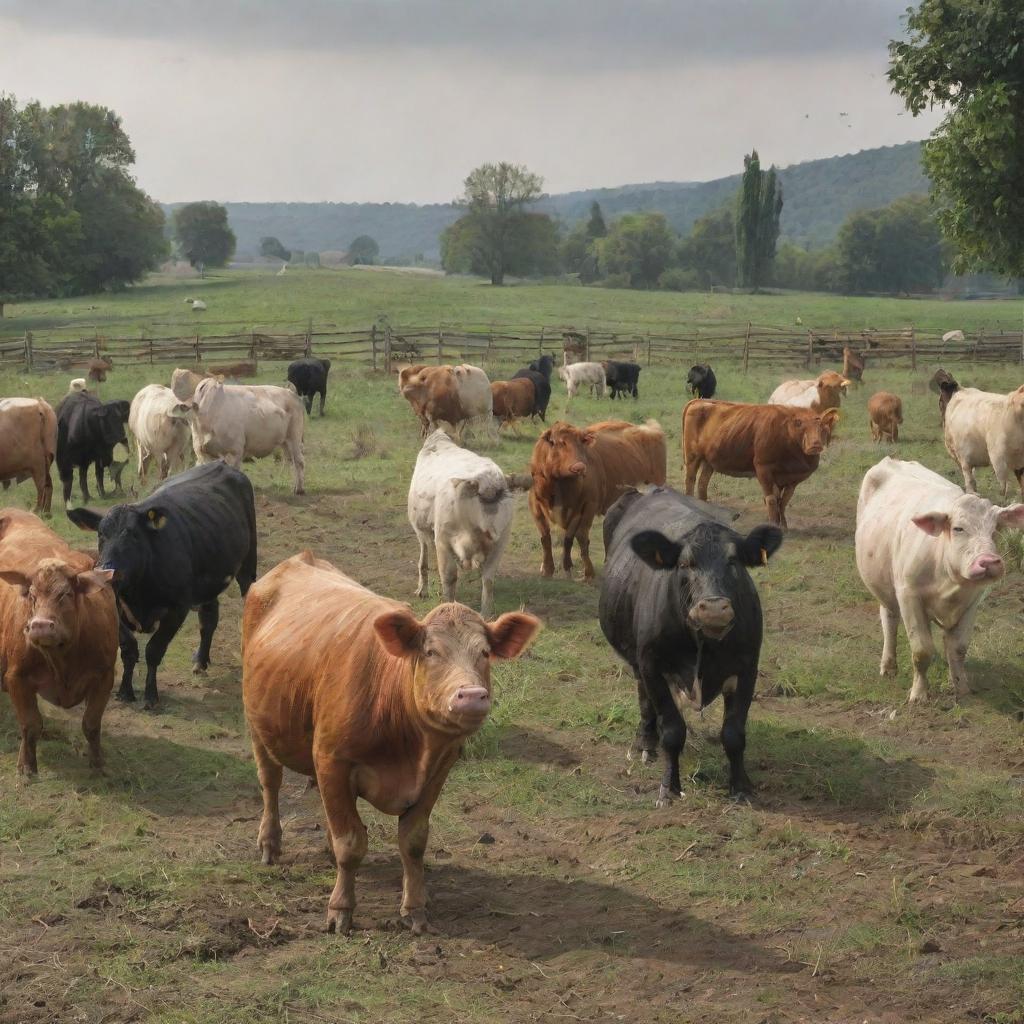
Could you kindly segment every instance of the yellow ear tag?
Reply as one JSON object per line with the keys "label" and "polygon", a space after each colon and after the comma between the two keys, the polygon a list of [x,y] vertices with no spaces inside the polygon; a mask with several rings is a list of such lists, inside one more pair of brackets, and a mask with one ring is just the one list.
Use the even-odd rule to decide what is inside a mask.
{"label": "yellow ear tag", "polygon": [[659,552],[655,550],[654,555],[656,563],[660,566],[664,564],[661,556]]}
{"label": "yellow ear tag", "polygon": [[166,516],[159,514],[155,509],[150,509],[148,512],[148,517],[154,529],[162,529],[166,522]]}
{"label": "yellow ear tag", "polygon": [[761,559],[761,564],[766,566],[768,563],[768,556],[766,551],[763,547],[760,549]]}

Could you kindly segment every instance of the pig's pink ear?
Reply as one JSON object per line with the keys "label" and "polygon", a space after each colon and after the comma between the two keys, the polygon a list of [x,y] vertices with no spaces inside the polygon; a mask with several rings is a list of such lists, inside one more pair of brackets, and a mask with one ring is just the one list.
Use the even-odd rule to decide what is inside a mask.
{"label": "pig's pink ear", "polygon": [[944,513],[935,512],[912,517],[912,521],[919,529],[932,536],[937,536],[947,530],[950,522],[949,516]]}
{"label": "pig's pink ear", "polygon": [[382,646],[390,654],[396,657],[408,658],[419,652],[422,640],[423,628],[421,624],[410,611],[402,609],[380,615],[374,620],[373,627]]}
{"label": "pig's pink ear", "polygon": [[1024,504],[1014,504],[1001,510],[997,518],[997,529],[1011,528],[1018,529],[1024,529]]}
{"label": "pig's pink ear", "polygon": [[539,619],[525,612],[509,612],[487,625],[488,638],[491,646],[491,656],[497,659],[513,659],[518,657],[528,646],[542,625]]}

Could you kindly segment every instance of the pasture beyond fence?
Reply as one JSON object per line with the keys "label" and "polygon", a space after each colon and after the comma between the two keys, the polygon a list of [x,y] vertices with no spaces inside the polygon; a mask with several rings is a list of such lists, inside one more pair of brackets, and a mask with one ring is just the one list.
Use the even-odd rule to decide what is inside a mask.
{"label": "pasture beyond fence", "polygon": [[944,343],[939,332],[916,329],[913,325],[892,329],[811,329],[744,323],[704,323],[680,327],[670,333],[605,326],[579,329],[562,326],[467,325],[394,326],[384,318],[362,329],[339,329],[333,324],[269,327],[247,331],[170,333],[145,330],[131,336],[111,336],[97,332],[70,338],[68,329],[25,333],[23,337],[0,339],[0,365],[20,364],[27,370],[79,369],[98,357],[108,358],[116,365],[161,364],[227,364],[236,362],[285,361],[312,354],[354,366],[390,371],[394,362],[451,363],[523,363],[545,352],[561,353],[566,337],[575,340],[581,359],[627,359],[647,365],[677,365],[719,359],[739,359],[747,370],[751,363],[804,364],[809,370],[823,362],[840,362],[844,345],[864,354],[870,363],[908,363],[912,368],[937,362],[982,361],[1024,364],[1024,332],[1003,330],[964,332],[964,341]]}

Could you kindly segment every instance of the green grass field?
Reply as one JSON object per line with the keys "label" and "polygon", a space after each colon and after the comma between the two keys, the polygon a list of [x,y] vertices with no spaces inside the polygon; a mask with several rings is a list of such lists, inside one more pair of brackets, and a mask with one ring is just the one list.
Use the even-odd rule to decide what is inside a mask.
{"label": "green grass field", "polygon": [[[901,628],[898,679],[878,678],[881,638],[876,609],[855,571],[852,540],[857,489],[864,471],[885,454],[896,453],[956,478],[941,441],[935,397],[923,387],[933,367],[878,370],[868,366],[865,385],[848,398],[837,440],[790,505],[791,530],[771,565],[756,572],[767,621],[757,700],[751,709],[747,758],[758,791],[751,806],[728,800],[716,705],[689,720],[683,800],[655,811],[659,766],[628,766],[624,755],[637,721],[633,680],[609,650],[596,620],[598,588],[574,579],[541,580],[538,536],[521,498],[495,595],[497,612],[525,605],[547,624],[529,657],[495,669],[498,706],[451,776],[433,817],[427,880],[436,935],[417,939],[396,928],[401,874],[393,820],[366,809],[371,849],[358,880],[357,931],[347,940],[322,933],[332,878],[316,791],[289,775],[282,795],[284,861],[263,869],[254,849],[261,804],[241,709],[238,590],[226,594],[208,678],[188,671],[198,632],[193,615],[171,647],[159,678],[165,708],[155,715],[112,702],[103,721],[106,771],[98,777],[86,768],[79,713],[47,707],[37,782],[16,777],[17,727],[6,697],[0,703],[0,1021],[294,1022],[619,1020],[679,1022],[1024,1021],[1022,841],[1024,762],[1020,544],[1006,548],[1015,567],[990,595],[978,619],[968,663],[976,693],[957,707],[941,666],[932,667],[933,701],[910,710],[908,650]],[[307,495],[293,497],[286,463],[247,464],[256,488],[261,572],[305,547],[371,586],[426,612],[432,601],[414,599],[417,547],[404,507],[420,436],[414,417],[385,375],[359,371],[332,380],[326,418],[307,423]],[[651,295],[533,286],[495,291],[466,282],[369,273],[311,273],[282,279],[226,276],[208,283],[211,316],[222,302],[237,318],[326,316],[333,282],[352,321],[427,316],[568,322],[587,316],[668,322],[695,301],[784,310],[834,310],[837,323],[910,321],[909,308],[968,329],[976,323],[943,314],[1015,309],[1011,304],[846,303],[835,299]],[[668,434],[670,483],[680,485],[679,424],[685,368],[660,365],[641,373],[639,402],[567,401],[558,381],[548,419],[658,418]],[[193,282],[150,285],[73,315],[65,302],[14,307],[21,330],[49,318],[141,323],[180,310]],[[881,387],[905,399],[904,438],[892,448],[871,443],[865,403]],[[721,398],[763,401],[782,376],[717,365]],[[711,497],[741,512],[740,529],[762,521],[755,482],[714,478]],[[0,369],[0,394],[63,395],[68,374],[33,375]],[[524,423],[521,434],[482,449],[508,470],[522,471],[540,428]],[[1020,367],[962,367],[957,372],[969,384],[1005,391],[1021,383]],[[124,398],[171,369],[117,367],[101,393]],[[92,543],[66,520],[58,489],[51,526],[75,543]],[[34,492],[28,482],[4,494],[8,503],[29,508]],[[459,585],[463,601],[478,602],[479,582],[473,574]],[[278,383],[285,367],[267,363],[259,380]],[[980,471],[982,493],[997,498],[993,477]],[[496,380],[512,367],[486,366]]]}

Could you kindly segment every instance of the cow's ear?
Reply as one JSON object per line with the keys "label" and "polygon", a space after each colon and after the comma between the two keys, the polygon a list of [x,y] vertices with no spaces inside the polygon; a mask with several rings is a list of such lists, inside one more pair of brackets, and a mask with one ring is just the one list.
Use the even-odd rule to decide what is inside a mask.
{"label": "cow's ear", "polygon": [[73,588],[77,594],[86,595],[99,591],[111,585],[115,574],[113,569],[94,569],[77,574],[73,580]]}
{"label": "cow's ear", "polygon": [[841,415],[840,410],[832,408],[827,410],[821,414],[821,423],[823,427],[831,431],[838,422]]}
{"label": "cow's ear", "polygon": [[589,430],[583,432],[581,437],[582,443],[586,446],[592,446],[596,440],[596,436],[594,432]]}
{"label": "cow's ear", "polygon": [[488,638],[491,648],[491,656],[496,659],[513,659],[518,657],[529,645],[543,624],[534,616],[524,612],[511,612],[504,614],[486,626]]}
{"label": "cow's ear", "polygon": [[743,564],[748,567],[752,567],[767,564],[768,560],[781,546],[783,539],[783,533],[777,526],[764,524],[754,528],[737,546],[737,552]]}
{"label": "cow's ear", "polygon": [[145,514],[145,519],[147,527],[155,531],[161,530],[166,526],[168,519],[167,512],[160,508],[154,507],[147,510]]}
{"label": "cow's ear", "polygon": [[547,442],[549,445],[553,444],[552,436],[552,432],[550,428],[543,432],[540,436],[539,441]]}
{"label": "cow's ear", "polygon": [[373,627],[383,648],[391,655],[404,658],[411,657],[419,651],[422,643],[423,629],[421,624],[409,610],[401,609],[379,615],[374,621]]}
{"label": "cow's ear", "polygon": [[851,381],[845,378],[840,385],[841,391],[847,392],[850,385]]}
{"label": "cow's ear", "polygon": [[950,522],[949,516],[945,513],[935,512],[912,517],[912,521],[919,529],[932,536],[937,536],[947,530]]}
{"label": "cow's ear", "polygon": [[452,485],[457,489],[461,489],[466,495],[473,495],[479,493],[479,481],[472,479],[456,478],[451,480]]}
{"label": "cow's ear", "polygon": [[[0,538],[3,537],[10,525],[10,518],[7,516],[0,516]],[[3,481],[5,491],[10,484],[10,481]]]}
{"label": "cow's ear", "polygon": [[677,565],[681,551],[681,546],[671,541],[659,532],[649,530],[638,533],[631,539],[631,546],[635,554],[650,567],[654,569],[674,569]]}
{"label": "cow's ear", "polygon": [[1016,529],[1024,529],[1024,504],[1015,504],[1002,509],[997,516],[997,529],[1013,528]]}
{"label": "cow's ear", "polygon": [[75,509],[67,510],[67,518],[81,530],[96,532],[103,517],[102,514],[98,513],[86,508]]}
{"label": "cow's ear", "polygon": [[23,597],[28,596],[31,583],[31,578],[20,571],[14,570],[0,570],[0,581],[19,588]]}

